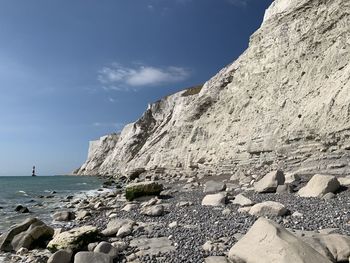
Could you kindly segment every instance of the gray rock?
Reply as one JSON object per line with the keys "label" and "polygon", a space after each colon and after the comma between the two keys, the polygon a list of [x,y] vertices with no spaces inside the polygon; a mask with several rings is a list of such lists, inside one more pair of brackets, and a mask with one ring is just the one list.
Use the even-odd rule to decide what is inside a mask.
{"label": "gray rock", "polygon": [[171,242],[168,238],[164,237],[160,237],[162,238],[139,238],[131,240],[130,245],[130,247],[137,247],[138,251],[136,254],[137,256],[150,255],[157,255],[170,252],[175,250],[175,246],[172,246]]}
{"label": "gray rock", "polygon": [[47,262],[48,263],[70,263],[73,255],[73,252],[68,250],[60,250],[51,255]]}
{"label": "gray rock", "polygon": [[228,208],[226,208],[222,211],[222,215],[227,216],[231,214],[232,212],[232,210]]}
{"label": "gray rock", "polygon": [[23,247],[28,249],[32,249],[36,247],[45,247],[46,243],[51,239],[55,231],[37,218],[29,218],[23,222],[10,228],[9,230],[0,236],[0,250],[8,252],[15,250],[16,251]]}
{"label": "gray rock", "polygon": [[78,220],[82,220],[86,219],[86,218],[91,216],[91,213],[89,211],[83,210],[79,210],[76,215],[76,219]]}
{"label": "gray rock", "polygon": [[116,235],[117,237],[122,238],[123,238],[131,234],[133,230],[133,225],[132,223],[128,223],[128,224],[123,225],[118,231]]}
{"label": "gray rock", "polygon": [[330,263],[332,262],[316,251],[306,243],[282,227],[270,220],[263,218],[259,218],[250,229],[247,234],[236,243],[229,251],[229,259],[235,262],[262,263]]}
{"label": "gray rock", "polygon": [[169,223],[168,227],[171,229],[174,228],[176,228],[178,225],[177,221],[172,221],[174,222]]}
{"label": "gray rock", "polygon": [[303,216],[303,214],[297,211],[295,211],[292,215],[292,217],[297,217],[302,218]]}
{"label": "gray rock", "polygon": [[285,174],[285,184],[289,184],[300,180],[300,176],[297,173],[289,172]]}
{"label": "gray rock", "polygon": [[246,197],[242,194],[237,194],[239,195],[235,196],[234,200],[230,201],[234,204],[236,204],[242,207],[249,206],[251,206],[255,204],[255,203],[248,198]]}
{"label": "gray rock", "polygon": [[132,211],[137,210],[138,206],[137,204],[126,204],[122,210],[128,212]]}
{"label": "gray rock", "polygon": [[288,211],[285,207],[285,206],[280,203],[272,201],[264,201],[266,202],[259,203],[251,207],[249,211],[249,214],[259,217],[262,216],[281,216],[285,215]]}
{"label": "gray rock", "polygon": [[87,252],[79,252],[75,255],[74,259],[74,263],[113,263],[113,258],[108,255],[103,253]]}
{"label": "gray rock", "polygon": [[101,253],[108,254],[113,259],[117,257],[120,251],[110,243],[104,241],[102,242],[101,242],[95,247],[94,252],[97,253]]}
{"label": "gray rock", "polygon": [[335,194],[330,192],[331,193],[328,193],[322,196],[322,199],[327,200],[333,199],[337,196]]}
{"label": "gray rock", "polygon": [[113,242],[112,245],[114,247],[120,252],[121,252],[127,249],[128,248],[128,244],[126,242],[118,241],[117,242]]}
{"label": "gray rock", "polygon": [[30,212],[28,208],[24,206],[20,205],[17,205],[15,209],[16,212],[23,213],[29,213]]}
{"label": "gray rock", "polygon": [[340,184],[336,177],[335,176],[327,175],[315,174],[310,180],[307,184],[307,185],[302,188],[298,191],[299,196],[304,197],[321,197],[326,194],[331,192],[332,194],[340,188]]}
{"label": "gray rock", "polygon": [[222,182],[218,181],[210,180],[211,181],[207,181],[204,186],[204,193],[217,193],[226,189],[226,184]]}
{"label": "gray rock", "polygon": [[149,206],[142,208],[140,213],[144,215],[155,217],[164,215],[165,212],[164,207],[163,205],[156,205],[152,206]]}
{"label": "gray rock", "polygon": [[59,211],[61,212],[57,212],[52,215],[53,219],[56,221],[69,221],[74,219],[75,218],[75,214],[73,212],[69,211]]}
{"label": "gray rock", "polygon": [[97,242],[92,242],[94,243],[89,243],[87,247],[88,251],[93,252],[96,247],[99,243]]}
{"label": "gray rock", "polygon": [[83,248],[92,242],[96,241],[98,235],[98,231],[96,227],[92,226],[81,226],[83,227],[74,228],[68,231],[62,232],[58,234],[51,240],[47,246],[48,249],[53,252],[63,249],[67,249],[73,251],[77,251]]}
{"label": "gray rock", "polygon": [[217,251],[224,251],[225,249],[225,244],[224,246],[223,242],[215,242],[208,240],[210,241],[206,241],[203,245],[202,248],[203,250],[208,252]]}
{"label": "gray rock", "polygon": [[254,184],[254,190],[260,193],[269,192],[275,192],[278,186],[279,185],[283,185],[285,181],[285,179],[283,171],[277,170],[279,171],[274,171],[267,174],[264,177]]}
{"label": "gray rock", "polygon": [[177,203],[176,206],[181,207],[187,207],[193,205],[193,203],[188,201],[181,201]]}
{"label": "gray rock", "polygon": [[224,193],[217,193],[219,194],[215,194],[207,195],[205,196],[202,201],[202,205],[207,206],[224,206],[226,202],[226,194]]}
{"label": "gray rock", "polygon": [[282,185],[278,185],[276,189],[276,193],[292,193],[293,191],[293,190],[290,184],[286,183]]}
{"label": "gray rock", "polygon": [[20,255],[21,256],[25,255],[30,251],[26,248],[22,247],[21,248],[17,250],[16,255]]}
{"label": "gray rock", "polygon": [[338,177],[337,179],[339,182],[341,186],[345,186],[346,187],[350,186],[350,176],[345,176],[347,177]]}
{"label": "gray rock", "polygon": [[159,195],[163,189],[163,185],[157,182],[150,181],[146,182],[133,183],[126,186],[126,187],[125,191],[127,200],[131,201],[139,197],[146,196]]}
{"label": "gray rock", "polygon": [[134,224],[134,221],[129,219],[113,218],[108,222],[106,229],[101,232],[104,236],[112,236],[118,233],[119,229],[124,225],[129,224]]}
{"label": "gray rock", "polygon": [[301,238],[305,242],[313,248],[322,255],[326,257],[333,262],[347,262],[350,256],[350,237],[348,236],[337,234],[318,234],[316,233],[311,236]]}

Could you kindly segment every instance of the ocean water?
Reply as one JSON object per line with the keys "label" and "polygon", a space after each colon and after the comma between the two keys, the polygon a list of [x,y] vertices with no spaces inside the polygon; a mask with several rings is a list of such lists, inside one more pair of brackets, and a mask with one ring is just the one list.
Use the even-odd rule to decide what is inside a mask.
{"label": "ocean water", "polygon": [[[51,221],[51,214],[56,211],[60,211],[59,202],[64,199],[69,195],[73,195],[77,196],[90,194],[99,188],[103,181],[100,179],[95,177],[73,176],[38,176],[34,177],[28,176],[4,176],[0,178],[0,234],[14,224],[20,222],[29,217],[36,217],[48,223]],[[15,207],[20,204],[26,206],[30,210],[30,214],[22,214],[14,211]]]}

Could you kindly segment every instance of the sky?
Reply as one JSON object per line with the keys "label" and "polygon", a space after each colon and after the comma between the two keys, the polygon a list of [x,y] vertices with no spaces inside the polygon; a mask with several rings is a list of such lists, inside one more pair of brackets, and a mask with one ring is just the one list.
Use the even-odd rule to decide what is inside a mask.
{"label": "sky", "polygon": [[110,133],[120,131],[124,125],[138,119],[149,104],[165,96],[194,85],[204,83],[226,65],[232,62],[247,48],[250,36],[261,24],[265,10],[273,0],[30,0],[0,0],[0,176],[30,175],[32,166],[36,165],[38,175],[66,174],[79,167],[87,158],[88,142]]}

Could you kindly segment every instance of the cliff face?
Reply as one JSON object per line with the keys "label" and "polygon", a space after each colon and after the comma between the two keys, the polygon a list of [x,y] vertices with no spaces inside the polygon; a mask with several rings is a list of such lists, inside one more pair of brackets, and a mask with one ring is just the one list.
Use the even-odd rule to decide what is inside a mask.
{"label": "cliff face", "polygon": [[81,174],[118,174],[132,169],[141,167],[151,171],[161,169],[168,173],[203,173],[208,174],[233,173],[240,170],[247,174],[257,173],[278,167],[283,169],[302,173],[325,172],[333,174],[349,173],[350,143],[350,0],[276,0],[266,12],[261,28],[251,36],[249,47],[235,62],[223,69],[203,86],[199,93],[183,91],[165,98],[151,105],[139,120],[126,126],[119,135],[103,137],[98,142],[91,145],[88,160],[76,173]]}

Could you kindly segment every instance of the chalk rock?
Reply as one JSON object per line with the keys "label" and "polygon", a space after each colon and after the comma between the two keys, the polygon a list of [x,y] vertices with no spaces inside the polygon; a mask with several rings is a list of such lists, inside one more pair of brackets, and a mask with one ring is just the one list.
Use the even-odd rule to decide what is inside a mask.
{"label": "chalk rock", "polygon": [[37,218],[30,218],[19,224],[12,226],[7,232],[3,233],[0,237],[0,251],[10,252],[13,250],[17,251],[21,248],[32,249],[36,247],[45,247],[47,242],[51,239],[54,233],[54,229],[48,226]]}
{"label": "chalk rock", "polygon": [[98,232],[96,227],[92,226],[81,226],[83,227],[74,228],[68,231],[63,232],[54,237],[49,243],[47,247],[49,250],[54,252],[58,250],[65,249],[71,250],[73,252],[83,248],[86,245],[93,242],[97,239]]}
{"label": "chalk rock", "polygon": [[229,251],[229,258],[234,262],[257,263],[331,263],[331,261],[319,253],[302,240],[274,222],[264,218],[259,218],[250,229],[247,234],[236,243]]}
{"label": "chalk rock", "polygon": [[324,175],[316,174],[310,180],[307,184],[307,185],[302,188],[298,191],[299,196],[304,197],[321,197],[326,194],[331,192],[332,193],[333,193],[338,190],[340,186],[339,182],[335,176],[328,175]]}
{"label": "chalk rock", "polygon": [[251,206],[255,204],[253,201],[246,197],[242,194],[237,194],[239,195],[235,196],[234,200],[230,201],[234,204],[236,204],[242,207],[249,206]]}
{"label": "chalk rock", "polygon": [[267,174],[264,177],[254,184],[254,190],[260,193],[269,192],[275,192],[278,186],[279,185],[283,185],[285,181],[285,179],[283,171],[281,171],[277,170],[279,171],[274,171]]}
{"label": "chalk rock", "polygon": [[337,234],[318,234],[316,233],[310,236],[304,237],[302,239],[318,252],[328,258],[333,262],[345,262],[349,259],[350,255],[350,237],[348,236]]}
{"label": "chalk rock", "polygon": [[75,214],[73,212],[67,211],[59,211],[61,212],[57,212],[52,215],[52,218],[56,221],[69,221],[74,219],[75,218]]}
{"label": "chalk rock", "polygon": [[175,250],[176,248],[172,245],[170,240],[166,237],[162,237],[160,238],[140,238],[134,239],[130,241],[130,247],[135,247],[139,250],[136,254],[139,256],[150,255],[157,255],[167,253]]}
{"label": "chalk rock", "polygon": [[162,205],[155,205],[153,206],[147,206],[141,209],[140,213],[144,215],[150,216],[154,217],[161,216],[165,213],[164,206]]}
{"label": "chalk rock", "polygon": [[134,225],[135,223],[134,221],[129,219],[125,219],[117,218],[116,217],[111,219],[110,220],[107,225],[106,229],[104,229],[101,233],[102,235],[107,236],[112,236],[118,233],[118,232],[124,225],[128,225],[129,224]]}
{"label": "chalk rock", "polygon": [[226,186],[226,184],[222,182],[218,181],[210,180],[211,181],[207,181],[204,186],[204,193],[216,193],[225,190]]}
{"label": "chalk rock", "polygon": [[345,176],[347,177],[338,177],[337,179],[339,182],[341,186],[345,186],[346,187],[350,186],[350,176]]}
{"label": "chalk rock", "polygon": [[79,252],[75,255],[74,259],[74,263],[113,263],[113,259],[108,254],[91,252],[87,252],[83,251],[84,252]]}
{"label": "chalk rock", "polygon": [[93,252],[98,253],[102,253],[107,254],[114,259],[115,258],[117,257],[120,251],[118,251],[118,249],[111,244],[107,242],[103,241],[104,242],[101,242],[95,247]]}
{"label": "chalk rock", "polygon": [[226,202],[226,194],[224,193],[217,193],[219,194],[215,194],[207,195],[205,196],[202,201],[202,205],[207,206],[224,206]]}
{"label": "chalk rock", "polygon": [[281,216],[285,215],[288,211],[283,204],[277,202],[271,201],[267,201],[253,205],[249,211],[249,214],[256,216]]}
{"label": "chalk rock", "polygon": [[68,250],[60,250],[51,255],[47,262],[48,263],[70,263],[73,255],[73,252]]}

